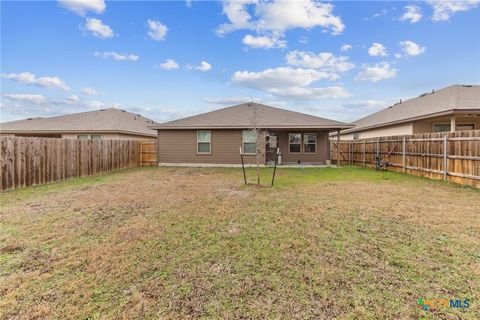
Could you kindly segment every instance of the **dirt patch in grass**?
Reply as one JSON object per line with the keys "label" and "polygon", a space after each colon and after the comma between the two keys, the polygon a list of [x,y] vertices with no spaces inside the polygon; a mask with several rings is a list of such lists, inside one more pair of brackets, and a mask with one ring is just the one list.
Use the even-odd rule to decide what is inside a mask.
{"label": "dirt patch in grass", "polygon": [[[275,188],[244,186],[242,172],[236,169],[155,168],[129,171],[0,194],[0,318],[217,318],[369,318],[398,319],[403,318],[476,319],[479,312],[480,242],[480,191],[418,178],[346,167],[341,169],[279,169]],[[469,299],[472,305],[466,309],[443,308],[430,312],[421,311],[416,303],[419,298]],[[263,168],[262,180],[267,186],[272,171]],[[248,171],[248,177],[254,182],[253,171]]]}

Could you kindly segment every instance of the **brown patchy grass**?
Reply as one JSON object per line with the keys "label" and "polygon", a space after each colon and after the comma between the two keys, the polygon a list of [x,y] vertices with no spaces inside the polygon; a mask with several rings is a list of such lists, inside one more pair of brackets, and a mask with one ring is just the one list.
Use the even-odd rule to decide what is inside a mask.
{"label": "brown patchy grass", "polygon": [[[347,167],[340,169],[280,169],[275,188],[261,188],[242,185],[242,173],[237,169],[207,169],[151,168],[126,171],[2,193],[0,197],[0,319],[87,318],[285,318],[402,319],[422,317],[444,319],[477,319],[479,314],[480,242],[480,191],[393,173],[378,173],[371,170]],[[430,312],[420,311],[417,305],[417,298],[469,298],[472,307],[464,310],[445,308]],[[266,185],[270,170],[265,168],[262,173]]]}

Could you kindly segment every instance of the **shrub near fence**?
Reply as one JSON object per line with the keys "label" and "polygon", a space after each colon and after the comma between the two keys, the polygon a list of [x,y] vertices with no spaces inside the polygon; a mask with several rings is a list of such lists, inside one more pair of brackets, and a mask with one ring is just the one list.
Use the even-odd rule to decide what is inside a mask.
{"label": "shrub near fence", "polygon": [[[402,136],[395,136],[354,140],[342,140],[339,147],[340,163],[372,167],[376,166],[376,157],[388,163],[388,170],[396,171],[451,181],[462,184],[472,185],[480,188],[480,130],[472,130],[443,133],[431,133]],[[333,164],[337,159],[337,140],[331,140],[330,144],[331,157]]]}
{"label": "shrub near fence", "polygon": [[139,141],[133,140],[85,140],[50,138],[19,137],[9,136],[0,136],[0,183],[1,190],[28,186],[95,174],[125,168],[139,167]]}

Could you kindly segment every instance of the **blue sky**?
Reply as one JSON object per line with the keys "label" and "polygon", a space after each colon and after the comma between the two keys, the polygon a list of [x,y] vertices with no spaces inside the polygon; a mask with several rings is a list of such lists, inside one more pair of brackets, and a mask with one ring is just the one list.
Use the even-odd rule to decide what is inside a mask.
{"label": "blue sky", "polygon": [[398,100],[416,96],[424,92],[454,84],[480,84],[480,6],[478,1],[368,1],[265,1],[247,0],[242,2],[172,1],[150,1],[142,2],[87,0],[62,0],[56,1],[1,1],[1,122],[29,117],[48,116],[113,107],[140,113],[160,122],[199,113],[249,100],[338,120],[351,121],[385,107]]}

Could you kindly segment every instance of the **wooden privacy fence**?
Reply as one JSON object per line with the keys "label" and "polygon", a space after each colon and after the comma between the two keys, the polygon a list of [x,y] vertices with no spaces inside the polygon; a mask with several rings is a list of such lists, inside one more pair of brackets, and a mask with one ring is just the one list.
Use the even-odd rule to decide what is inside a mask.
{"label": "wooden privacy fence", "polygon": [[0,136],[0,184],[1,190],[28,186],[95,174],[119,169],[136,167],[140,165],[139,141],[133,140],[86,140],[68,139]]}
{"label": "wooden privacy fence", "polygon": [[431,133],[402,136],[395,136],[346,141],[342,140],[338,147],[336,140],[331,140],[330,148],[332,163],[337,161],[337,148],[341,164],[346,164],[375,167],[377,157],[384,162],[388,162],[387,170],[391,170],[459,183],[480,187],[480,130],[472,130],[443,133]]}
{"label": "wooden privacy fence", "polygon": [[155,166],[156,164],[156,150],[157,142],[153,141],[152,142],[148,141],[142,141],[140,144],[140,165],[143,166]]}

